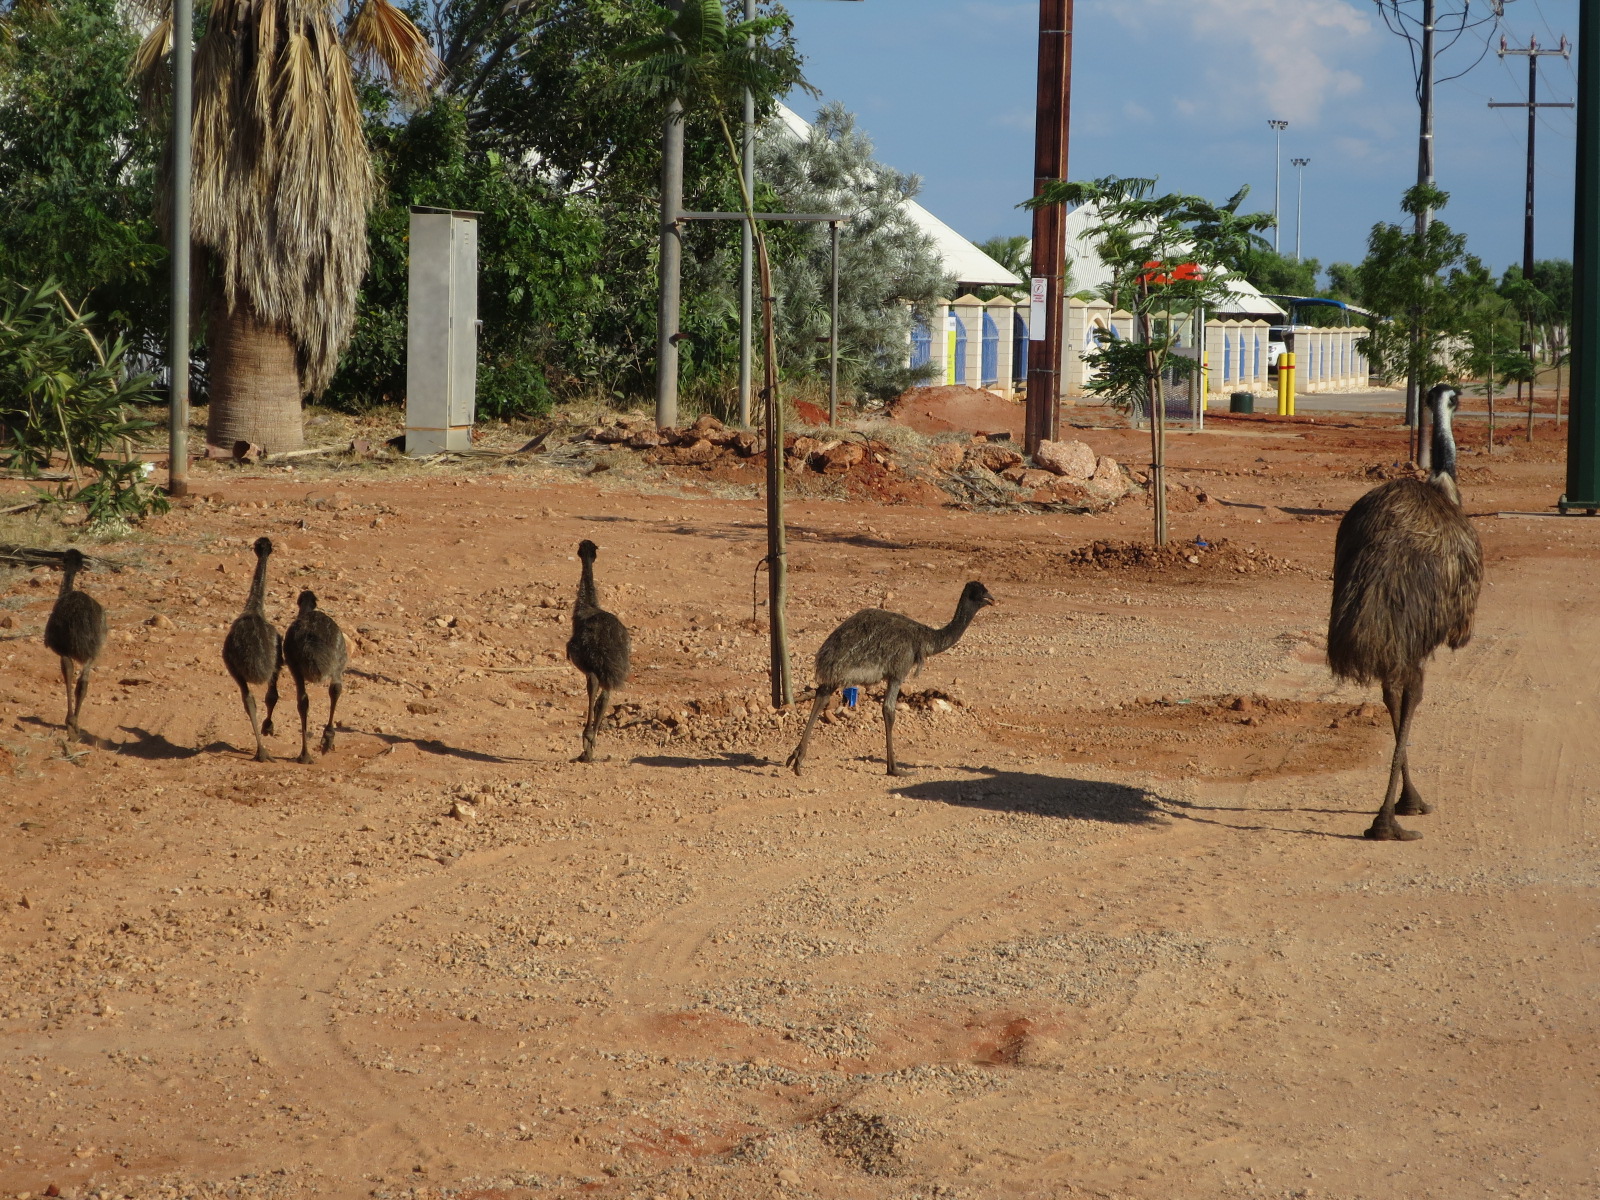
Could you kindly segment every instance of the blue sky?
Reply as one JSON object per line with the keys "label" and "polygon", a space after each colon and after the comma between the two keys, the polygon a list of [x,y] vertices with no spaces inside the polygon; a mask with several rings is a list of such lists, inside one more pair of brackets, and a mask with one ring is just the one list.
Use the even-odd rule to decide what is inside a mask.
{"label": "blue sky", "polygon": [[[1289,158],[1306,156],[1302,252],[1323,262],[1360,260],[1373,222],[1399,219],[1399,195],[1415,178],[1418,116],[1406,43],[1385,29],[1372,0],[1076,0],[1070,176],[1159,175],[1163,188],[1224,200],[1243,183],[1253,187],[1245,207],[1270,212],[1273,201],[1273,141],[1268,118],[1290,121],[1282,137],[1281,250],[1295,250],[1295,172]],[[1031,192],[1037,0],[787,0],[810,81],[856,114],[886,163],[923,177],[922,203],[971,239],[1029,231],[1027,215],[1013,206]],[[1435,127],[1437,180],[1452,197],[1441,218],[1468,235],[1468,248],[1497,270],[1522,259],[1526,110],[1489,110],[1486,102],[1526,99],[1527,58],[1498,58],[1495,32],[1490,53],[1466,75],[1437,89]],[[1572,110],[1542,109],[1537,136],[1536,257],[1570,259],[1574,139]],[[1578,0],[1508,0],[1501,27],[1514,47],[1576,39]],[[1541,58],[1539,100],[1574,100],[1575,61]],[[1441,60],[1441,76],[1468,66],[1482,48],[1486,31],[1468,34]],[[793,106],[810,117],[817,103],[800,96]],[[1459,7],[1460,0],[1439,0],[1440,10]]]}

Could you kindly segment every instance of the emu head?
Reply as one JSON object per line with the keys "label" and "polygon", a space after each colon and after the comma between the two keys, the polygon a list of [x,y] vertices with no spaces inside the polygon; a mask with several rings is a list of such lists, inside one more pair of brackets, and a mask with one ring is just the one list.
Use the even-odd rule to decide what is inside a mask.
{"label": "emu head", "polygon": [[961,599],[963,605],[976,609],[997,604],[996,600],[984,585],[978,581],[971,581],[964,588]]}
{"label": "emu head", "polygon": [[297,603],[299,612],[303,614],[316,610],[319,600],[313,591],[306,589],[299,594]]}
{"label": "emu head", "polygon": [[63,566],[66,571],[75,572],[82,570],[86,564],[86,559],[81,550],[75,547],[71,547],[63,552]]}
{"label": "emu head", "polygon": [[263,536],[257,539],[254,544],[254,551],[258,558],[263,558],[272,554],[274,550],[273,544],[270,538]]}
{"label": "emu head", "polygon": [[598,553],[598,546],[591,540],[586,539],[581,541],[578,550],[578,555],[581,561],[593,562],[596,558]]}

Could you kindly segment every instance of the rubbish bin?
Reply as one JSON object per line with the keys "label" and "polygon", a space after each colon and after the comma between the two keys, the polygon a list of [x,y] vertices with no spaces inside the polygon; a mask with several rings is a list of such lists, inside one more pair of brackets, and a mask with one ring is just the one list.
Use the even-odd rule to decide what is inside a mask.
{"label": "rubbish bin", "polygon": [[1230,393],[1230,413],[1253,414],[1255,397],[1252,392],[1239,391]]}

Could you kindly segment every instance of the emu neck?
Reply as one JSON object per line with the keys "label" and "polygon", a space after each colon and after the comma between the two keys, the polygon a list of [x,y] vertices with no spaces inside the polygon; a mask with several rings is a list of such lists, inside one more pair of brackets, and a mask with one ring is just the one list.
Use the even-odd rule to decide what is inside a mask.
{"label": "emu neck", "polygon": [[64,566],[62,578],[58,593],[58,599],[66,597],[74,590],[76,576],[79,568],[75,566]]}
{"label": "emu neck", "polygon": [[1444,489],[1453,496],[1458,495],[1456,487],[1457,457],[1452,427],[1452,417],[1447,403],[1434,406],[1432,435],[1430,444],[1432,481],[1442,486],[1441,477],[1449,479],[1449,487]]}
{"label": "emu neck", "polygon": [[593,560],[583,559],[575,612],[597,610],[599,606],[593,572]]}
{"label": "emu neck", "polygon": [[245,606],[245,612],[264,613],[264,602],[268,564],[268,555],[257,555],[257,562]]}
{"label": "emu neck", "polygon": [[959,603],[951,621],[945,626],[934,631],[927,648],[930,654],[941,653],[957,643],[966,631],[980,606],[971,604],[964,599]]}

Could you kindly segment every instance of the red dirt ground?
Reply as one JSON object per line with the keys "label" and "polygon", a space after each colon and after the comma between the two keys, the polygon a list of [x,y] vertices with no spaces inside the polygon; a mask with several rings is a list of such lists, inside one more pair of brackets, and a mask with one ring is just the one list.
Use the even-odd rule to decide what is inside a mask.
{"label": "red dirt ground", "polygon": [[[1372,690],[1335,684],[1321,661],[1332,539],[1344,508],[1403,458],[1404,434],[1377,420],[1225,421],[1171,439],[1173,530],[1183,554],[1144,553],[1150,510],[1138,493],[1105,513],[963,512],[939,503],[798,496],[790,504],[792,658],[801,689],[816,645],[851,610],[878,603],[940,623],[967,578],[984,579],[1000,601],[909,687],[896,732],[909,777],[885,777],[878,701],[829,714],[802,778],[782,769],[805,709],[772,710],[751,579],[765,548],[760,498],[741,484],[620,454],[598,475],[550,460],[427,466],[195,467],[197,497],[98,554],[124,565],[84,576],[115,630],[83,712],[92,746],[63,743],[60,675],[39,639],[57,579],[44,568],[0,577],[0,1193],[16,1196],[844,1198],[1570,1198],[1595,1194],[1600,807],[1593,603],[1600,521],[1496,514],[1548,511],[1563,487],[1554,427],[1483,456],[1481,423],[1463,420],[1462,490],[1487,551],[1488,577],[1473,643],[1434,662],[1412,745],[1419,787],[1437,806],[1414,844],[1362,840],[1387,775],[1388,721]],[[302,767],[290,687],[268,765],[250,761],[247,720],[219,656],[263,532],[277,541],[267,609],[282,624],[307,585],[354,639],[336,749]],[[583,681],[562,658],[581,537],[598,541],[601,597],[634,631],[634,671],[594,765],[575,765]],[[1069,430],[1137,470],[1148,442],[1135,430]]]}

